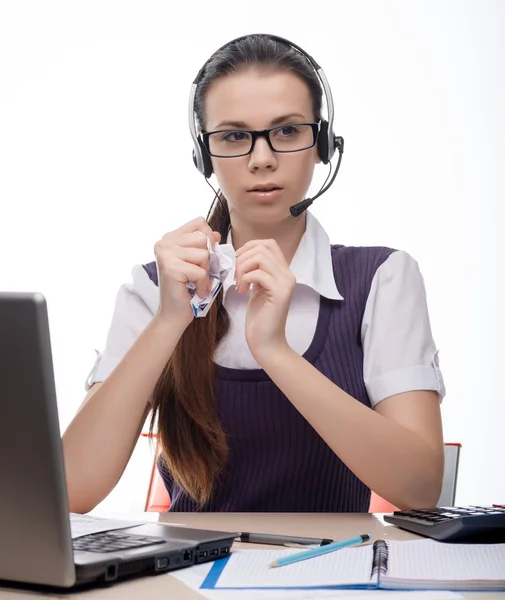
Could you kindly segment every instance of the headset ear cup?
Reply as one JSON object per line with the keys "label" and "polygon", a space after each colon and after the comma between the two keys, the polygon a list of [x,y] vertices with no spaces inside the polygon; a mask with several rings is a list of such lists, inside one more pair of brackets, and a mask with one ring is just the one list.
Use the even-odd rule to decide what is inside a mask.
{"label": "headset ear cup", "polygon": [[320,128],[318,136],[317,147],[319,156],[324,165],[329,162],[328,141],[328,122],[322,118]]}
{"label": "headset ear cup", "polygon": [[331,132],[332,146],[331,156],[329,156],[330,161],[338,150],[339,154],[343,152],[343,138],[339,136],[334,135],[333,131]]}
{"label": "headset ear cup", "polygon": [[213,172],[213,168],[211,158],[203,142],[199,136],[198,141],[200,150],[200,154],[202,159],[203,173],[206,178],[210,178]]}

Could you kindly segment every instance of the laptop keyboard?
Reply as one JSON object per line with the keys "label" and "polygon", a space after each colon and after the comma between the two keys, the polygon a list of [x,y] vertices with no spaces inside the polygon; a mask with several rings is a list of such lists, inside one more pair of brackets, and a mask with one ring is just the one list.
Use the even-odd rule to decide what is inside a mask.
{"label": "laptop keyboard", "polygon": [[162,538],[128,534],[117,532],[110,532],[105,532],[88,535],[73,540],[73,547],[74,551],[81,551],[102,553],[118,551],[163,543],[166,541]]}

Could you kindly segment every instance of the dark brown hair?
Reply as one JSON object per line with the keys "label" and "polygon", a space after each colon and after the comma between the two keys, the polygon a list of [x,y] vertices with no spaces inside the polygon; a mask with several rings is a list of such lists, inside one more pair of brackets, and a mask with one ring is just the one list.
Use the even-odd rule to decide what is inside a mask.
{"label": "dark brown hair", "polygon": [[[210,499],[214,488],[226,465],[228,454],[227,440],[218,414],[214,390],[214,351],[229,329],[229,316],[223,305],[221,291],[206,318],[195,318],[183,334],[155,387],[153,395],[153,412],[150,426],[151,434],[158,418],[158,438],[164,463],[178,486],[201,507]],[[252,35],[230,44],[213,55],[206,65],[199,83],[195,98],[195,113],[200,130],[205,131],[204,114],[205,98],[210,85],[220,78],[252,68],[295,73],[307,84],[312,95],[315,120],[321,119],[322,90],[318,77],[308,59],[289,45],[265,35]],[[212,229],[221,233],[221,243],[225,243],[230,225],[230,215],[226,199],[220,192],[206,219]]]}

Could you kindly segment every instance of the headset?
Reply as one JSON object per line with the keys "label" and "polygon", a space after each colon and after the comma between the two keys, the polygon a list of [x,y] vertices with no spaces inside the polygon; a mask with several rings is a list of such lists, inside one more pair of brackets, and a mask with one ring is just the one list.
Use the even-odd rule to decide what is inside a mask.
{"label": "headset", "polygon": [[[332,184],[338,172],[344,148],[344,139],[340,136],[336,136],[333,131],[334,109],[333,98],[329,84],[323,70],[314,59],[299,46],[280,36],[264,34],[271,39],[288,45],[300,52],[311,64],[319,78],[325,95],[328,115],[328,120],[321,119],[317,142],[317,148],[319,156],[323,164],[328,164],[338,149],[339,157],[334,174],[328,185],[323,184],[321,190],[312,198],[308,198],[291,207],[290,212],[295,217],[302,213],[314,200],[325,192]],[[188,111],[190,131],[194,146],[193,153],[193,161],[197,169],[207,180],[213,173],[213,168],[211,158],[201,138],[198,134],[196,117],[194,106],[197,88],[207,65],[217,53],[230,45],[257,34],[248,34],[234,39],[221,46],[205,63],[198,73],[192,84],[190,93]]]}

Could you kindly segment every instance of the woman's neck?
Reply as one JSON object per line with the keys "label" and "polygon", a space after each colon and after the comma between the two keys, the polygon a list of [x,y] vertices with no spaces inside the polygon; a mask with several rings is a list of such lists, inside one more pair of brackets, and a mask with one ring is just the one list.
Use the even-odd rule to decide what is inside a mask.
{"label": "woman's neck", "polygon": [[231,230],[233,247],[237,250],[251,240],[266,239],[275,239],[277,242],[288,264],[290,264],[295,254],[306,227],[306,213],[297,218],[289,218],[279,223],[279,222],[269,225],[238,222],[231,216]]}

